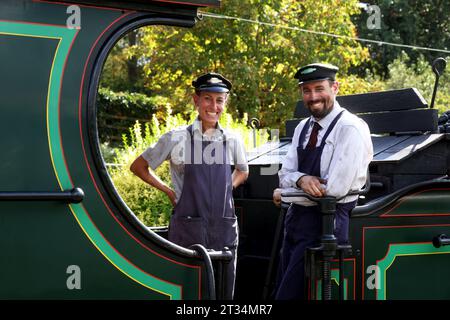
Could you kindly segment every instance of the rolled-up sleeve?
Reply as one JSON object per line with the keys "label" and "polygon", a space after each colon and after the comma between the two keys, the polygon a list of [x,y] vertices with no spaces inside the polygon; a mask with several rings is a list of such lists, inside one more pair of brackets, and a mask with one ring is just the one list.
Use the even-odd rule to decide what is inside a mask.
{"label": "rolled-up sleeve", "polygon": [[168,132],[163,135],[159,139],[156,144],[146,149],[141,155],[147,162],[151,169],[155,170],[157,168],[166,160],[170,160],[170,155],[173,148],[174,142],[172,138],[172,132]]}

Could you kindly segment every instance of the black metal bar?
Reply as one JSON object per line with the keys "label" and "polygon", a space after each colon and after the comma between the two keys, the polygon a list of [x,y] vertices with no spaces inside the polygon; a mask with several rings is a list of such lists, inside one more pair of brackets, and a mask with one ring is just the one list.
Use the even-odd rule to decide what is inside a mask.
{"label": "black metal bar", "polygon": [[225,266],[223,265],[226,263],[222,260],[218,261],[217,260],[216,275],[217,273],[216,282],[216,295],[217,299],[222,300],[223,300],[225,295],[224,280],[224,272]]}
{"label": "black metal bar", "polygon": [[31,192],[33,191],[25,192],[0,192],[0,201],[58,201],[70,203],[80,203],[84,198],[84,191],[80,188],[76,188],[64,191],[56,192]]}
{"label": "black metal bar", "polygon": [[431,103],[430,104],[430,109],[433,109],[435,101],[436,93],[437,93],[438,85],[439,76],[436,76],[436,78],[433,90]]}
{"label": "black metal bar", "polygon": [[253,136],[253,147],[256,148],[256,131],[260,126],[260,121],[256,118],[252,118],[250,121],[250,127],[252,128]]}
{"label": "black metal bar", "polygon": [[263,300],[269,300],[271,292],[273,288],[273,284],[275,281],[276,273],[279,259],[278,258],[281,245],[283,239],[284,221],[287,210],[288,207],[282,205],[280,211],[280,215],[279,215],[275,231],[274,239],[272,247],[270,259],[265,281],[263,292]]}
{"label": "black metal bar", "polygon": [[446,61],[444,58],[440,57],[440,58],[435,59],[432,64],[432,69],[435,74],[435,82],[432,95],[432,99],[430,105],[430,109],[433,109],[435,101],[435,99],[438,87],[439,79],[445,69],[446,65]]}
{"label": "black metal bar", "polygon": [[203,259],[205,263],[206,273],[208,283],[209,297],[210,300],[216,300],[216,292],[215,279],[214,272],[211,259],[205,247],[199,244],[195,244],[189,247],[189,248],[196,251],[202,258]]}
{"label": "black metal bar", "polygon": [[336,254],[337,244],[337,239],[334,234],[334,216],[336,209],[336,198],[332,197],[324,197],[319,199],[319,206],[322,213],[322,218],[323,232],[321,240],[321,245],[323,249],[322,253],[323,257],[322,282],[322,300],[331,300],[331,261]]}

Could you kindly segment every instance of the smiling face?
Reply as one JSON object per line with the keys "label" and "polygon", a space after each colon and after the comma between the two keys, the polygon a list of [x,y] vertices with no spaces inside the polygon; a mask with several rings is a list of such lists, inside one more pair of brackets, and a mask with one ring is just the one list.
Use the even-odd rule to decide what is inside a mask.
{"label": "smiling face", "polygon": [[193,95],[194,103],[199,115],[200,120],[202,121],[202,125],[203,131],[211,128],[215,128],[223,111],[228,97],[228,93],[214,92],[201,91]]}
{"label": "smiling face", "polygon": [[322,80],[320,81],[315,81],[307,83],[300,85],[300,90],[302,94],[304,104],[308,109],[313,116],[317,119],[322,119],[332,110],[335,98],[339,88],[338,82],[331,82],[328,80]]}

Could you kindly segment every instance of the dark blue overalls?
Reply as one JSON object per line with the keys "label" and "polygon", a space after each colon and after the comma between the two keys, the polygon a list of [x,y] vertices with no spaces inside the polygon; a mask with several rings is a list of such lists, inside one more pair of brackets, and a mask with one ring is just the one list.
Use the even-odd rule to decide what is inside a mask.
{"label": "dark blue overalls", "polygon": [[[317,205],[308,207],[292,204],[289,208],[285,220],[285,226],[283,244],[281,252],[280,269],[275,298],[281,300],[304,299],[304,284],[305,286],[304,262],[305,250],[309,247],[314,247],[319,244],[322,231],[322,215]],[[342,110],[332,121],[319,146],[308,149],[303,147],[303,143],[305,139],[306,133],[309,127],[310,119],[306,122],[300,135],[297,149],[298,163],[298,171],[308,175],[320,177],[320,165],[322,152],[327,138],[341,116],[343,112]],[[334,233],[340,244],[347,242],[348,238],[348,214],[354,207],[357,201],[342,204],[338,203],[335,218],[335,228]]]}
{"label": "dark blue overalls", "polygon": [[[202,141],[202,143],[194,143],[192,125],[187,128],[190,136],[186,143],[190,144],[190,148],[186,148],[186,159],[192,160],[185,163],[183,188],[180,198],[175,207],[169,226],[169,240],[179,245],[187,248],[194,244],[201,244],[208,249],[221,250],[226,246],[233,252],[233,259],[226,268],[228,283],[224,284],[227,289],[225,299],[232,299],[234,289],[236,250],[238,242],[238,232],[237,219],[235,215],[234,204],[232,196],[232,177],[231,166],[227,160],[226,141]],[[204,158],[204,149],[209,146],[213,159],[222,159],[221,163],[206,164]],[[223,152],[222,157],[215,157],[215,151]],[[195,163],[195,159],[199,158],[201,154],[202,163]]]}

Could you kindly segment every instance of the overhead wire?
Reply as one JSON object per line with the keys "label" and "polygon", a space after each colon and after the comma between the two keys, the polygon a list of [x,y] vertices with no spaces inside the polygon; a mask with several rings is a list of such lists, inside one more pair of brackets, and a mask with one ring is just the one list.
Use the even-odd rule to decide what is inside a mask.
{"label": "overhead wire", "polygon": [[384,41],[341,35],[331,33],[306,29],[298,27],[282,25],[274,23],[260,21],[251,19],[229,16],[225,15],[206,12],[199,12],[200,15],[199,18],[206,17],[218,19],[234,20],[237,21],[267,26],[277,28],[308,33],[318,35],[331,37],[362,42],[372,43],[380,45],[394,46],[399,47],[412,49],[417,50],[422,50],[445,53],[450,54],[450,50],[439,49],[412,45],[402,44]]}

